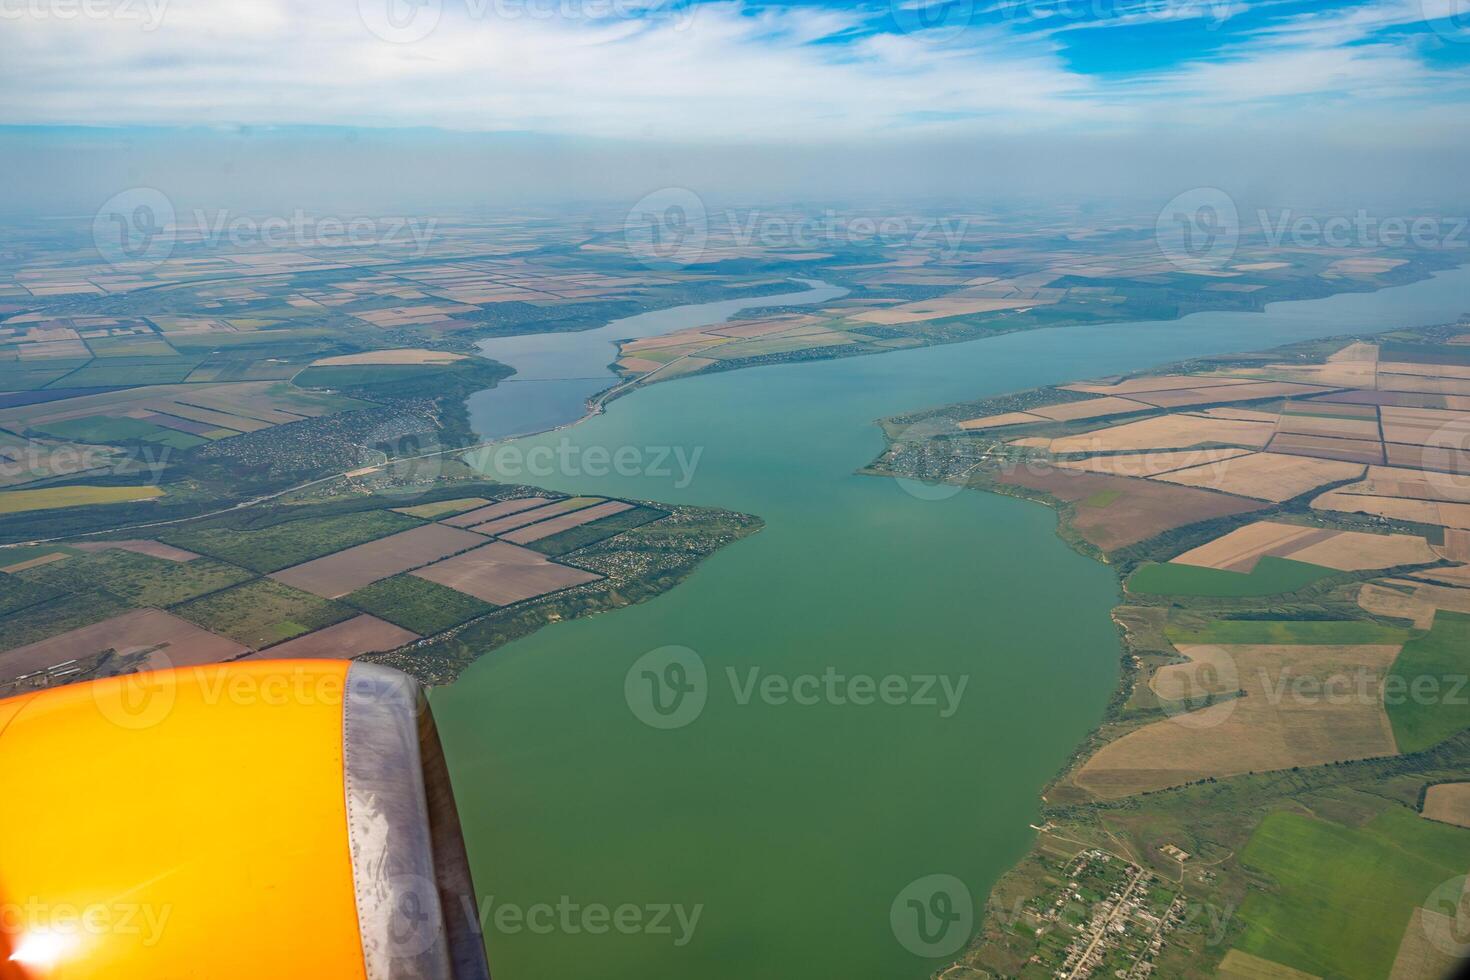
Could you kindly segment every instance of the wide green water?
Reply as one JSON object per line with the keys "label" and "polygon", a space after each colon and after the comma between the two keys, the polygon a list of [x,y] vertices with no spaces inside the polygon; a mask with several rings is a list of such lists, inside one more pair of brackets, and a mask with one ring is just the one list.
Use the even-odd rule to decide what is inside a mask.
{"label": "wide green water", "polygon": [[[883,448],[875,417],[1046,383],[1132,370],[1203,353],[1255,349],[1313,336],[1451,320],[1470,307],[1470,270],[1461,269],[1409,287],[1273,306],[1266,314],[1201,314],[1179,321],[1035,332],[875,357],[772,367],[677,381],[636,392],[578,427],[518,442],[517,448],[624,449],[651,464],[663,446],[701,455],[687,485],[679,471],[596,475],[580,462],[528,476],[497,456],[498,475],[561,489],[722,506],[761,515],[766,530],[718,554],[685,583],[654,601],[602,616],[555,625],[485,657],[433,699],[450,760],[497,980],[594,978],[926,977],[940,961],[910,953],[890,928],[890,906],[908,882],[937,872],[958,876],[977,899],[1030,845],[1040,789],[1099,719],[1116,681],[1118,646],[1107,614],[1117,595],[1113,572],[1068,550],[1054,535],[1053,513],[1036,504],[972,492],[930,501],[906,493],[896,481],[852,474]],[[952,717],[924,704],[740,703],[725,668],[782,674],[946,675],[969,680]],[[709,671],[708,703],[692,724],[669,731],[648,726],[629,708],[624,679],[639,656],[670,644],[695,650]],[[672,915],[673,934],[587,932],[581,906],[700,906],[690,941]],[[552,914],[537,931],[493,918],[502,904],[526,911],[538,904],[577,904],[575,915]]]}

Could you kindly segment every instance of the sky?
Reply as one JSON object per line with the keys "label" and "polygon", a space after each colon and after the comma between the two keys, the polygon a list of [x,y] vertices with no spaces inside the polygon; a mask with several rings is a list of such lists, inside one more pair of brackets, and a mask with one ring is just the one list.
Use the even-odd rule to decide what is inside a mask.
{"label": "sky", "polygon": [[0,0],[0,148],[16,155],[40,193],[55,183],[40,167],[120,166],[67,126],[102,127],[103,144],[127,143],[134,172],[166,166],[155,135],[171,131],[196,169],[241,148],[241,133],[279,147],[288,133],[315,153],[308,170],[354,155],[326,131],[367,139],[382,167],[424,165],[403,137],[428,130],[442,132],[441,187],[475,187],[470,168],[502,169],[503,187],[537,188],[538,169],[596,190],[663,166],[674,176],[730,171],[717,179],[779,186],[782,175],[816,184],[825,171],[855,189],[910,180],[926,189],[964,188],[981,172],[1005,185],[1073,184],[1104,192],[1109,184],[1208,179],[1213,168],[1245,181],[1279,182],[1284,193],[1373,181],[1385,194],[1401,184],[1449,190],[1470,149],[1470,0],[1374,0],[1346,3],[1262,0],[904,0],[862,4],[649,0]]}

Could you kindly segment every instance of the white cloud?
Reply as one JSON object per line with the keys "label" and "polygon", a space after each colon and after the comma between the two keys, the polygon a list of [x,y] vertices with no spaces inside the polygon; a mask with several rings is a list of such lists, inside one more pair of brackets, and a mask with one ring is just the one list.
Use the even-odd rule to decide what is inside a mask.
{"label": "white cloud", "polygon": [[[408,7],[405,0],[360,0],[369,22],[413,28],[431,21],[386,18],[391,2],[399,15],[437,18],[435,29],[414,43],[389,43],[368,30],[354,0],[171,0],[151,31],[145,0],[0,0],[0,121],[12,123],[188,124],[206,123],[419,126],[694,141],[815,140],[952,129],[1024,129],[1128,124],[1155,117],[1161,105],[1185,118],[1193,108],[1243,107],[1302,97],[1403,98],[1444,84],[1404,46],[1385,43],[1347,46],[1381,25],[1406,22],[1418,0],[1394,0],[1335,14],[1296,18],[1246,36],[1218,57],[1127,81],[1106,83],[1066,67],[1057,30],[1016,31],[1014,23],[972,29],[938,43],[923,34],[873,33],[859,12],[786,6],[746,9],[733,0],[690,7],[681,0],[415,0],[426,7]],[[1175,0],[1173,17],[1206,16],[1224,9],[1197,0]],[[62,18],[45,12],[86,2],[115,16]],[[1109,23],[1126,25],[1149,15],[1138,4],[1122,5]]]}

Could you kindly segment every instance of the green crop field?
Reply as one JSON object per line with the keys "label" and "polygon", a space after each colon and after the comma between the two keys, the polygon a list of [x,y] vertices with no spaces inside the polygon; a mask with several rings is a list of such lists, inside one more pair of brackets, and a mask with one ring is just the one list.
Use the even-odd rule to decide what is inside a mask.
{"label": "green crop field", "polygon": [[1358,620],[1304,621],[1214,620],[1199,626],[1169,626],[1165,632],[1172,643],[1255,644],[1397,644],[1406,642],[1412,635],[1411,630]]}
{"label": "green crop field", "polygon": [[138,607],[166,607],[236,584],[254,576],[244,569],[208,558],[182,563],[121,550],[109,550],[92,554],[86,554],[15,573],[16,577],[39,586],[66,593],[101,590]]}
{"label": "green crop field", "polygon": [[1439,610],[1429,632],[1406,643],[1391,669],[1385,684],[1385,704],[1400,751],[1407,753],[1426,749],[1470,726],[1470,685],[1465,681],[1470,674],[1470,615]]}
{"label": "green crop field", "polygon": [[13,574],[0,574],[0,618],[20,610],[54,598],[61,594],[55,589],[30,581]]}
{"label": "green crop field", "polygon": [[627,530],[647,524],[666,516],[666,512],[646,507],[635,507],[589,524],[574,527],[540,540],[531,542],[526,546],[552,557],[563,555],[606,539]]}
{"label": "green crop field", "polygon": [[1270,876],[1276,883],[1275,891],[1252,893],[1239,910],[1246,928],[1236,947],[1251,954],[1319,976],[1380,980],[1388,975],[1412,912],[1437,886],[1470,868],[1470,831],[1425,820],[1406,807],[1393,806],[1358,829],[1292,812],[1271,813],[1254,833],[1242,855],[1243,863]]}
{"label": "green crop field", "polygon": [[257,649],[310,632],[349,618],[355,612],[347,607],[289,587],[271,579],[260,578],[179,606],[172,610],[175,614],[201,627],[226,636]]}
{"label": "green crop field", "polygon": [[428,580],[405,574],[384,579],[348,595],[341,601],[423,636],[441,632],[489,612],[498,607]]}
{"label": "green crop field", "polygon": [[67,376],[64,387],[136,386],[158,384],[170,384],[182,382],[198,363],[197,357],[175,357],[161,358],[108,357],[95,360]]}
{"label": "green crop field", "polygon": [[267,573],[417,526],[424,522],[387,510],[371,510],[342,515],[296,520],[256,530],[240,530],[224,528],[186,528],[169,531],[159,538],[170,544],[246,567],[258,572]]}
{"label": "green crop field", "polygon": [[36,427],[38,431],[64,439],[95,444],[145,441],[158,443],[181,449],[203,444],[204,439],[138,419],[114,416],[88,416],[47,423]]}
{"label": "green crop field", "polygon": [[1333,569],[1273,556],[1264,556],[1250,573],[1243,573],[1170,562],[1143,565],[1129,577],[1126,586],[1129,592],[1139,594],[1178,595],[1216,597],[1254,597],[1294,592],[1315,582],[1338,573]]}
{"label": "green crop field", "polygon": [[105,593],[75,593],[25,607],[0,618],[0,650],[9,650],[42,640],[60,633],[86,626],[128,611],[129,607],[119,599]]}

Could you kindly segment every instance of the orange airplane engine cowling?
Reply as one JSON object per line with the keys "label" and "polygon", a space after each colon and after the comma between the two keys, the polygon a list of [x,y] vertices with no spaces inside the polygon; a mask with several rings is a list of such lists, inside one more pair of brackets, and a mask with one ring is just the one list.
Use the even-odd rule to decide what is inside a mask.
{"label": "orange airplane engine cowling", "polygon": [[120,676],[0,701],[0,980],[130,980],[302,978],[306,980],[484,980],[489,977],[458,818],[431,713],[417,683],[401,673],[371,664],[313,660],[244,662]]}

